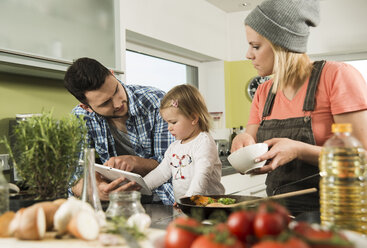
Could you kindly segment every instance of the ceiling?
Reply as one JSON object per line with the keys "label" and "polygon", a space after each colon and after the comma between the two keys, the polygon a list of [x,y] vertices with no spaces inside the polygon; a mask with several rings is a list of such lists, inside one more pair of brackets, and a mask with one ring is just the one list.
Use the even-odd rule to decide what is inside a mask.
{"label": "ceiling", "polygon": [[228,13],[235,12],[243,11],[247,11],[251,10],[256,7],[256,6],[262,2],[262,0],[205,0],[208,2],[219,8]]}

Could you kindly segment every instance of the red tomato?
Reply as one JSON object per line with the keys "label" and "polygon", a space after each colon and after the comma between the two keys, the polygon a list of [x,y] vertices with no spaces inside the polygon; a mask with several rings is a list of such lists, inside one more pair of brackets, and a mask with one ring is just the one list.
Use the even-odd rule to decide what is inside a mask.
{"label": "red tomato", "polygon": [[275,212],[273,213],[267,212],[265,213],[258,213],[255,218],[254,223],[254,231],[256,236],[260,239],[265,236],[275,236],[281,233],[286,227],[284,220],[280,214]]}
{"label": "red tomato", "polygon": [[190,227],[197,227],[201,225],[194,219],[182,217],[179,217],[170,223],[166,231],[165,242],[165,248],[175,248],[179,247],[186,248],[190,248],[192,243],[194,242],[194,241],[199,235],[177,226],[175,225],[180,225]]}
{"label": "red tomato", "polygon": [[[235,238],[231,239],[232,243],[225,244],[223,243],[219,243],[215,242],[214,237],[215,237],[214,234],[210,234],[208,235],[202,235],[197,238],[193,243],[191,247],[192,248],[245,248],[245,247],[240,241]],[[181,248],[181,246],[177,246],[179,247]]]}
{"label": "red tomato", "polygon": [[283,243],[278,242],[276,241],[270,240],[267,240],[263,241],[254,245],[254,246],[251,247],[253,248],[286,248],[286,245]]}
{"label": "red tomato", "polygon": [[235,212],[230,214],[228,218],[227,223],[229,229],[231,233],[237,237],[241,241],[245,242],[247,241],[249,236],[254,235],[254,226],[255,212],[242,210],[241,211]]}
{"label": "red tomato", "polygon": [[284,242],[272,240],[266,240],[256,244],[251,248],[311,248],[305,242],[297,238],[293,237],[287,240],[289,241]]}
{"label": "red tomato", "polygon": [[276,202],[272,201],[268,201],[264,203],[262,203],[259,207],[258,211],[259,213],[270,212],[276,212],[280,214],[283,218],[287,226],[289,224],[291,220],[289,210],[288,212],[287,208],[280,204]]}
{"label": "red tomato", "polygon": [[230,230],[227,224],[225,223],[219,223],[215,225],[215,229],[213,229],[217,232],[226,232],[230,233]]}
{"label": "red tomato", "polygon": [[353,247],[353,244],[347,240],[345,236],[338,232],[330,230],[325,230],[312,227],[311,225],[305,222],[299,222],[293,227],[293,231],[299,236],[300,236],[310,244],[312,248],[348,248]]}
{"label": "red tomato", "polygon": [[286,242],[287,247],[292,248],[310,248],[310,246],[302,240],[298,238],[292,237]]}

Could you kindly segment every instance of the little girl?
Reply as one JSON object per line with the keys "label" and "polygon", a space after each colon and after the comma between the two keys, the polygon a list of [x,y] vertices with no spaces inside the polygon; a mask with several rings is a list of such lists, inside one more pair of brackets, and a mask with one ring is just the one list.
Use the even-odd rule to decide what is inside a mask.
{"label": "little girl", "polygon": [[202,96],[196,88],[190,85],[179,85],[170,90],[161,101],[160,112],[163,118],[168,124],[168,130],[177,139],[168,148],[160,165],[143,178],[150,189],[154,189],[171,178],[176,202],[178,198],[196,195],[224,194],[224,188],[221,182],[221,164],[215,142],[209,133],[210,123],[210,116]]}

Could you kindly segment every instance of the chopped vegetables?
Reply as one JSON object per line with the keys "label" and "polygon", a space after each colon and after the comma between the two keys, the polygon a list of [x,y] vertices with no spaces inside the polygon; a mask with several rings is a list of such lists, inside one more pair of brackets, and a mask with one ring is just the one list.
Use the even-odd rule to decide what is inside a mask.
{"label": "chopped vegetables", "polygon": [[236,200],[232,198],[219,198],[218,201],[218,203],[221,203],[226,205],[233,204],[237,201]]}
{"label": "chopped vegetables", "polygon": [[216,199],[212,197],[200,195],[195,195],[190,197],[190,200],[196,204],[194,205],[201,206],[205,206],[212,203],[220,203],[226,205],[232,204],[236,202],[236,199],[230,198],[222,198]]}

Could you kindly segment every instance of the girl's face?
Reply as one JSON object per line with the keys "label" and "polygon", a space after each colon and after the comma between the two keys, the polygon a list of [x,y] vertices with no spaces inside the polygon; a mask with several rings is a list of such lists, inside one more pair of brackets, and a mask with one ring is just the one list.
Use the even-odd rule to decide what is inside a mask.
{"label": "girl's face", "polygon": [[199,128],[198,122],[198,118],[196,117],[188,118],[182,114],[180,110],[178,108],[174,107],[170,107],[161,110],[161,114],[163,118],[168,124],[168,129],[173,136],[178,140],[182,140],[182,143],[185,143],[195,138],[200,131]]}
{"label": "girl's face", "polygon": [[273,74],[274,54],[270,42],[250,27],[246,25],[246,35],[249,45],[248,50],[246,54],[246,58],[250,59],[258,73],[259,76],[267,76]]}

